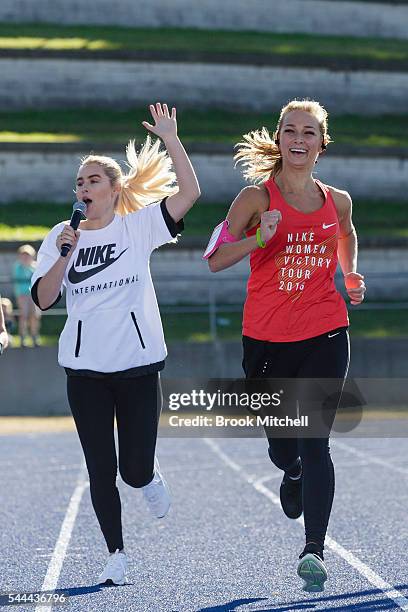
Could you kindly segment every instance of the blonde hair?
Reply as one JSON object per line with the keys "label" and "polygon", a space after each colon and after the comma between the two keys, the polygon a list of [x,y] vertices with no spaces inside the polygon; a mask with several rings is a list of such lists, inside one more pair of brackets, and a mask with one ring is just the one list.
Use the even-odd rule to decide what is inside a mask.
{"label": "blonde hair", "polygon": [[29,255],[33,258],[35,258],[36,254],[36,250],[30,245],[28,244],[26,244],[19,247],[17,252],[19,253],[17,254],[24,254]]}
{"label": "blonde hair", "polygon": [[176,174],[171,170],[172,162],[166,150],[159,151],[160,143],[158,138],[153,144],[149,134],[139,153],[136,153],[135,140],[130,140],[126,148],[127,165],[129,169],[128,174],[123,174],[120,165],[111,157],[96,155],[89,155],[81,159],[81,166],[95,163],[102,167],[113,188],[119,183],[121,189],[115,205],[118,214],[125,215],[138,210],[151,203],[162,199],[176,192]]}
{"label": "blonde hair", "polygon": [[276,176],[282,169],[282,158],[279,147],[279,135],[282,123],[286,114],[295,110],[300,110],[308,112],[318,121],[322,138],[322,146],[323,150],[332,141],[328,133],[328,114],[325,108],[317,101],[305,99],[301,100],[294,99],[282,108],[277,126],[271,139],[269,131],[266,127],[262,127],[262,129],[253,131],[243,135],[244,142],[239,142],[236,146],[238,150],[234,157],[236,164],[242,163],[243,169],[243,174],[246,179],[255,183],[260,183],[268,179],[272,176]]}

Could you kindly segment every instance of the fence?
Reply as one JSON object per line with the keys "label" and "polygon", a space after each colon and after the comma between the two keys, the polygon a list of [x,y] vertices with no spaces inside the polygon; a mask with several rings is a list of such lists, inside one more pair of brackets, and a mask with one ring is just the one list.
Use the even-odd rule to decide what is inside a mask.
{"label": "fence", "polygon": [[[163,275],[154,275],[154,282],[162,315],[164,319],[168,316],[175,315],[191,315],[201,327],[197,332],[203,331],[206,319],[209,332],[209,340],[216,341],[220,336],[220,328],[225,329],[226,323],[225,315],[241,313],[246,292],[246,277],[212,275],[206,279],[190,275],[181,275],[176,278]],[[359,310],[374,311],[408,310],[408,299],[397,300],[368,300],[359,306]],[[370,275],[370,282],[389,283],[396,282],[408,288],[408,273],[390,274],[379,273]],[[63,299],[60,306],[43,312],[44,317],[66,317],[66,312]],[[10,291],[11,278],[7,277],[0,277],[0,294],[3,287],[8,287],[8,292],[2,296],[11,298]],[[346,296],[344,289],[338,282],[338,287],[345,298]],[[13,313],[17,318],[20,314],[18,309],[14,309]],[[54,334],[60,333],[53,324]],[[395,297],[398,298],[398,289]]]}

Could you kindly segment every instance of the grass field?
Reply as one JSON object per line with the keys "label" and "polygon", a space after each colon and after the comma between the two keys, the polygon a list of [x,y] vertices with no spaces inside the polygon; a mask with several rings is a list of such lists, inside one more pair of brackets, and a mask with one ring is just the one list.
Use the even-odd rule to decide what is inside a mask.
{"label": "grass field", "polygon": [[0,49],[55,50],[65,51],[86,50],[91,52],[127,50],[204,52],[209,54],[216,53],[253,53],[269,55],[294,56],[312,56],[369,59],[386,64],[391,60],[408,60],[408,49],[405,41],[389,39],[310,35],[298,33],[286,33],[282,34],[241,31],[213,31],[193,29],[167,28],[134,28],[95,26],[59,26],[47,24],[0,24]]}
{"label": "grass field", "polygon": [[[66,205],[35,203],[31,204],[23,203],[16,203],[12,205],[0,205],[0,241],[7,241],[18,240],[27,241],[42,240],[51,227],[60,221],[69,218],[71,213],[71,205]],[[369,236],[376,235],[392,237],[408,237],[408,218],[406,202],[355,200],[353,210],[353,219],[360,236]],[[197,203],[186,217],[186,227],[183,235],[187,237],[202,236],[204,240],[210,233],[213,227],[226,216],[230,204],[203,204]]]}
{"label": "grass field", "polygon": [[[134,138],[140,143],[145,139],[147,132],[141,121],[149,119],[150,114],[147,107],[123,111],[90,109],[6,112],[0,111],[0,142],[25,143],[41,142],[46,143],[86,142],[88,146],[96,146],[100,143],[108,144],[121,143],[124,147],[129,138]],[[273,133],[278,120],[278,113],[238,113],[219,110],[199,111],[186,109],[178,111],[179,134],[184,143],[200,142],[229,144],[233,153],[233,145],[240,141],[244,133],[265,126]],[[402,115],[367,116],[347,115],[329,117],[329,132],[334,142],[330,147],[340,144],[389,147],[408,147],[408,114]]]}

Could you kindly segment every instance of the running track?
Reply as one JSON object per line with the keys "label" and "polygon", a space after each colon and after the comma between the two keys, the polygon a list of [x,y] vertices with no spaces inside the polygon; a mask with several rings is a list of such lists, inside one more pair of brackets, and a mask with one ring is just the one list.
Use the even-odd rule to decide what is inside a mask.
{"label": "running track", "polygon": [[128,583],[122,587],[101,587],[95,583],[106,557],[105,545],[91,507],[88,485],[76,432],[0,436],[1,500],[0,562],[1,592],[36,593],[42,590],[68,593],[68,605],[48,607],[22,605],[10,606],[5,595],[0,597],[0,608],[11,610],[109,611],[192,612],[328,610],[408,610],[408,439],[332,439],[332,453],[336,468],[336,492],[325,555],[330,574],[324,593],[308,594],[301,591],[301,582],[296,575],[296,562],[303,543],[302,521],[291,521],[283,515],[278,500],[280,473],[268,460],[264,439],[159,439],[158,455],[173,494],[173,507],[167,518],[159,522],[148,515],[140,493],[119,482],[123,508],[124,537],[129,559]]}

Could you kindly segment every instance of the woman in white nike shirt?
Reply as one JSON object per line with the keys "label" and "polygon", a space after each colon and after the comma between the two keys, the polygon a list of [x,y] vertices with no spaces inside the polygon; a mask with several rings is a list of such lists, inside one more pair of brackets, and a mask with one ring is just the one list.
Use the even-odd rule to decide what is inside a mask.
{"label": "woman in white nike shirt", "polygon": [[[66,223],[60,223],[51,230],[39,250],[37,268],[32,280],[32,298],[42,310],[49,308],[61,297],[63,285],[66,289],[68,318],[59,342],[59,363],[66,369],[68,398],[84,453],[89,474],[91,499],[110,554],[105,568],[99,578],[100,583],[124,584],[127,565],[122,536],[121,504],[116,482],[118,464],[114,439],[114,417],[117,422],[119,446],[119,471],[124,482],[142,490],[150,511],[159,519],[166,515],[170,505],[169,493],[155,461],[155,450],[160,409],[159,371],[163,368],[167,352],[156,298],[150,274],[149,261],[151,252],[160,245],[172,241],[183,228],[182,218],[201,195],[193,168],[177,135],[176,108],[170,113],[166,105],[158,104],[149,106],[155,125],[143,122],[145,127],[162,139],[168,151],[159,151],[160,140],[153,145],[148,137],[138,156],[131,141],[127,147],[128,173],[124,175],[115,160],[101,156],[89,156],[83,159],[76,178],[76,197],[87,204],[86,220],[81,221],[77,232]],[[67,257],[59,255],[63,244],[71,245]]]}

